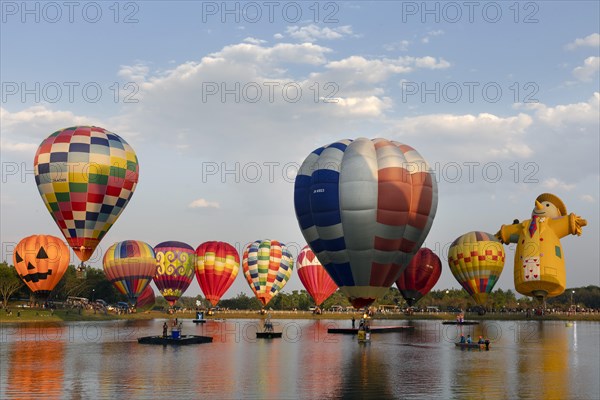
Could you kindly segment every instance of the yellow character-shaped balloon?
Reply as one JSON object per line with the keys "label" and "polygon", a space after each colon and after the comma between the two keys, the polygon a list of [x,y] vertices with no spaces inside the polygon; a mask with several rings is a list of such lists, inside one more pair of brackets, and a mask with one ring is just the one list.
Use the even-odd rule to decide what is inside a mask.
{"label": "yellow character-shaped balloon", "polygon": [[586,226],[588,221],[572,213],[567,215],[567,209],[563,202],[556,195],[545,193],[537,197],[531,219],[509,225],[503,225],[496,235],[504,244],[517,243],[514,264],[514,277],[515,289],[523,295],[532,296],[542,300],[548,297],[554,297],[563,293],[566,285],[566,277],[564,256],[560,241],[561,238],[569,234],[581,235],[581,227]]}

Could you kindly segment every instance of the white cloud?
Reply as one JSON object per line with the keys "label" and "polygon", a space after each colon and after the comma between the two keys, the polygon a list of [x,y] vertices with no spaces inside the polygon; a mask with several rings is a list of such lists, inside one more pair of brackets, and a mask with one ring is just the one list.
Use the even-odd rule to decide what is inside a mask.
{"label": "white cloud", "polygon": [[341,98],[335,99],[335,104],[336,108],[332,111],[337,114],[341,114],[352,115],[356,117],[376,117],[382,115],[383,112],[391,107],[391,99],[387,98],[381,98],[374,96],[369,96],[364,98],[352,97]]}
{"label": "white cloud", "polygon": [[293,39],[309,42],[313,42],[319,40],[319,39],[330,40],[340,39],[345,36],[351,35],[353,34],[351,26],[347,25],[334,28],[324,27],[322,28],[314,24],[309,24],[311,25],[301,27],[295,26],[288,26],[286,29],[286,34]]}
{"label": "white cloud", "polygon": [[572,72],[575,77],[576,78],[581,81],[591,81],[598,72],[600,68],[600,57],[595,56],[589,57],[584,60],[583,66],[579,66],[575,68]]}
{"label": "white cloud", "polygon": [[384,44],[383,47],[386,51],[408,51],[408,48],[410,44],[410,41],[406,40],[400,40],[400,41]]}
{"label": "white cloud", "polygon": [[273,35],[274,38],[278,40],[280,40],[284,38],[284,37],[281,33],[277,33]]}
{"label": "white cloud", "polygon": [[8,141],[3,139],[0,140],[2,151],[15,152],[22,152],[35,153],[39,145],[39,143],[15,142]]}
{"label": "white cloud", "polygon": [[243,38],[243,42],[257,45],[261,44],[266,43],[266,41],[261,39],[253,38],[255,37],[248,37],[244,39]]}
{"label": "white cloud", "polygon": [[570,184],[553,177],[554,178],[549,178],[543,181],[542,183],[542,187],[551,190],[568,191],[572,190],[575,186],[575,184]]}
{"label": "white cloud", "polygon": [[592,195],[586,194],[582,195],[580,197],[581,201],[582,200],[589,203],[593,203],[595,202],[595,198]]}
{"label": "white cloud", "polygon": [[428,33],[421,39],[421,42],[425,44],[429,43],[431,38],[437,36],[443,35],[445,31],[441,30],[433,30],[433,31],[426,32]]}
{"label": "white cloud", "polygon": [[254,44],[243,43],[226,46],[220,51],[203,58],[203,62],[207,61],[211,59],[214,61],[224,61],[250,64],[255,68],[271,63],[281,64],[282,63],[291,63],[317,65],[326,63],[325,54],[331,52],[331,49],[311,43],[294,44],[290,43],[279,43],[272,47],[265,47]]}
{"label": "white cloud", "polygon": [[544,104],[540,103],[519,104],[516,108],[523,108],[535,110],[535,117],[541,122],[548,126],[555,128],[566,126],[572,129],[575,126],[591,126],[590,131],[597,131],[598,123],[600,119],[600,92],[595,92],[591,98],[586,102],[582,102],[563,105],[557,105],[554,107],[550,107]]}
{"label": "white cloud", "polygon": [[39,145],[47,136],[56,131],[70,126],[79,125],[93,125],[107,127],[97,119],[83,116],[79,116],[69,111],[54,110],[42,105],[38,105],[14,112],[11,112],[6,109],[0,107],[0,118],[2,126],[2,133],[1,146],[2,152],[7,152],[30,153],[32,158]]}
{"label": "white cloud", "polygon": [[580,47],[593,47],[598,48],[600,45],[600,33],[594,33],[582,38],[578,38],[574,41],[570,43],[565,46],[568,50],[574,50]]}
{"label": "white cloud", "polygon": [[188,206],[190,208],[220,208],[220,204],[218,202],[208,201],[202,197],[191,202]]}
{"label": "white cloud", "polygon": [[127,81],[134,82],[139,82],[144,81],[149,74],[150,71],[148,66],[140,63],[132,66],[122,65],[117,75]]}
{"label": "white cloud", "polygon": [[360,80],[364,82],[371,83],[380,82],[387,79],[393,74],[403,74],[411,72],[418,68],[429,69],[442,69],[450,67],[450,63],[443,59],[437,59],[431,56],[421,57],[414,57],[406,56],[395,59],[367,59],[361,56],[352,56],[338,61],[331,61],[325,66],[329,69],[332,70],[337,74],[341,73],[352,74],[352,80]]}
{"label": "white cloud", "polygon": [[514,116],[502,117],[488,113],[482,113],[477,115],[465,114],[429,114],[413,117],[406,117],[396,121],[386,134],[389,137],[397,137],[399,141],[410,143],[428,143],[434,140],[439,143],[444,143],[439,147],[429,148],[426,156],[441,163],[466,161],[485,163],[491,160],[501,161],[526,160],[534,156],[534,148],[527,141],[527,132],[532,127],[533,119],[525,113],[520,113]]}

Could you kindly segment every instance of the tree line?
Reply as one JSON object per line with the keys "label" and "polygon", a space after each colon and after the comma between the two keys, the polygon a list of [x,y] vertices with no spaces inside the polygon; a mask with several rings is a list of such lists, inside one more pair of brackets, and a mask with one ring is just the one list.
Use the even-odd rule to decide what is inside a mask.
{"label": "tree line", "polygon": [[[119,301],[127,301],[127,297],[119,292],[107,279],[103,270],[88,267],[86,279],[78,279],[75,266],[70,265],[62,278],[48,298],[55,301],[64,301],[70,296],[83,297],[93,300],[102,299],[109,303],[115,303]],[[420,308],[435,306],[444,311],[457,309],[466,310],[476,305],[473,300],[464,289],[442,289],[431,291],[414,306]],[[572,305],[584,308],[600,309],[600,287],[591,285],[584,287],[567,289],[562,295],[547,300],[547,306],[552,308],[567,309]],[[29,289],[19,277],[14,267],[3,261],[0,265],[0,296],[3,301],[3,306],[6,307],[9,299],[27,299],[34,300]],[[485,308],[489,311],[514,310],[522,310],[539,307],[537,300],[527,297],[519,297],[511,290],[498,289],[490,293]],[[316,305],[307,290],[294,290],[290,292],[283,291],[273,298],[267,307],[276,310],[306,310]],[[242,292],[233,297],[221,300],[217,305],[222,308],[244,310],[259,310],[264,307],[257,298]],[[384,296],[374,303],[374,308],[382,305],[391,306],[408,307],[397,288],[391,287]],[[340,291],[336,292],[322,303],[321,308],[326,310],[334,306],[349,307],[350,303]],[[183,296],[175,306],[191,309],[196,308],[198,300],[205,309],[211,305],[199,294],[197,297]],[[156,307],[168,308],[168,304],[161,295],[157,295]]]}

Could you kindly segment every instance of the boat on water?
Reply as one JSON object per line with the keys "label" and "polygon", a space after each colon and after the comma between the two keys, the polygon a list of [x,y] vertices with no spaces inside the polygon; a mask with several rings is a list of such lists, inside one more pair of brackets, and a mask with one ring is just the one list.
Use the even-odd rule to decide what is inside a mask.
{"label": "boat on water", "polygon": [[166,345],[187,345],[192,344],[211,343],[213,340],[213,338],[208,336],[190,335],[183,335],[175,337],[171,336],[152,336],[142,337],[138,338],[138,343],[143,344]]}
{"label": "boat on water", "polygon": [[476,343],[465,343],[457,342],[456,341],[455,346],[460,348],[463,349],[474,349],[485,350],[489,350],[489,341],[487,344],[485,343],[480,344],[475,342]]}
{"label": "boat on water", "polygon": [[357,334],[358,342],[361,343],[366,343],[371,341],[371,333],[363,330],[359,330]]}
{"label": "boat on water", "polygon": [[476,325],[480,323],[477,321],[443,321],[442,324],[447,325]]}
{"label": "boat on water", "polygon": [[193,319],[192,322],[197,324],[200,323],[206,323],[207,320],[205,319]]}
{"label": "boat on water", "polygon": [[267,331],[265,332],[258,332],[256,333],[257,339],[267,339],[278,338],[282,338],[282,332],[277,332]]}

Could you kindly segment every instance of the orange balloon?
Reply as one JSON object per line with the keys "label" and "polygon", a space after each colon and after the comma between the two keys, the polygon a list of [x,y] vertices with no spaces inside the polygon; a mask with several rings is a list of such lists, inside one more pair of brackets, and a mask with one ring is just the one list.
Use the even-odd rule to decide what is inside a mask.
{"label": "orange balloon", "polygon": [[48,235],[32,235],[21,240],[17,245],[13,254],[13,263],[18,274],[34,294],[41,297],[47,297],[65,273],[69,264],[70,258],[69,249],[62,240],[54,236]]}

